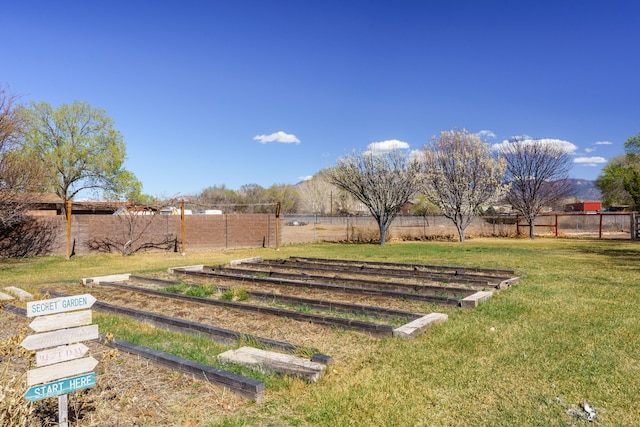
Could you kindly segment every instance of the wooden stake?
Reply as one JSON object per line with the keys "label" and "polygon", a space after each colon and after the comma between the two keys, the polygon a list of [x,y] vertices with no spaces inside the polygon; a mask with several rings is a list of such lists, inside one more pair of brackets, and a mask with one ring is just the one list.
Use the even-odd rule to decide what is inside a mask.
{"label": "wooden stake", "polygon": [[68,418],[68,394],[64,394],[59,396],[58,395],[59,411],[59,427],[69,427]]}
{"label": "wooden stake", "polygon": [[280,215],[281,206],[280,202],[277,202],[275,208],[275,221],[276,241],[276,250],[279,250],[280,242],[280,231],[279,227]]}
{"label": "wooden stake", "polygon": [[185,215],[184,200],[182,199],[180,204],[181,214],[181,254],[185,256],[186,251],[185,244]]}
{"label": "wooden stake", "polygon": [[67,253],[67,259],[70,259],[71,255],[71,225],[72,205],[72,201],[70,200],[68,201],[67,202]]}

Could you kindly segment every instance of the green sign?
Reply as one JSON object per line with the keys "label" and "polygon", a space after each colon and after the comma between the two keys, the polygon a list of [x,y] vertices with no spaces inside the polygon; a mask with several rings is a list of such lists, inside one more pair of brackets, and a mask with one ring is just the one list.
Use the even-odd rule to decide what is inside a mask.
{"label": "green sign", "polygon": [[23,396],[26,399],[30,401],[36,401],[65,394],[76,391],[92,387],[96,385],[96,377],[94,372],[69,378],[59,380],[35,386],[30,387]]}

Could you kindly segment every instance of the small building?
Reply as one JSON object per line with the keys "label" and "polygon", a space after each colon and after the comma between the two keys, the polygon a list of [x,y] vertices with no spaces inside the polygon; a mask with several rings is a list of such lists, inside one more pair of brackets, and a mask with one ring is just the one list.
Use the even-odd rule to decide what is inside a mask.
{"label": "small building", "polygon": [[62,199],[54,193],[11,192],[4,192],[0,194],[0,203],[4,205],[8,205],[21,210],[25,210],[26,215],[37,216],[54,216],[63,214],[64,210],[64,204]]}
{"label": "small building", "polygon": [[598,212],[602,211],[602,202],[598,201],[585,201],[583,202],[566,204],[564,208],[565,212]]}
{"label": "small building", "polygon": [[156,215],[157,209],[153,207],[149,206],[143,206],[137,205],[135,206],[130,206],[122,207],[116,210],[112,215],[134,215],[138,216],[143,215]]}
{"label": "small building", "polygon": [[206,209],[204,210],[198,210],[194,212],[194,214],[199,215],[221,215],[223,214],[222,210],[214,209]]}

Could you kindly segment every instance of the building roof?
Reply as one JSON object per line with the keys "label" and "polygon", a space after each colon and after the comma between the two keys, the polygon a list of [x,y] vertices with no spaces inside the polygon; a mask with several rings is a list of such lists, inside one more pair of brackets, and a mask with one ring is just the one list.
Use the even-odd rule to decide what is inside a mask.
{"label": "building roof", "polygon": [[5,202],[27,203],[48,204],[62,204],[63,200],[55,193],[22,192],[13,192],[1,191],[0,198]]}

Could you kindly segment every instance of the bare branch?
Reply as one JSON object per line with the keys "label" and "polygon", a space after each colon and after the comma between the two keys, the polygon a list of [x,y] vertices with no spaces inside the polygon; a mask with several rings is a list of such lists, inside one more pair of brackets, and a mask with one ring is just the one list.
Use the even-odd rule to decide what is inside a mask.
{"label": "bare branch", "polygon": [[572,163],[570,147],[562,141],[525,139],[501,144],[496,147],[501,156],[506,160],[507,164],[505,179],[512,184],[506,197],[508,201],[516,211],[520,212],[530,226],[530,237],[535,238],[534,225],[536,217],[543,212],[544,208],[554,204],[571,194],[573,188],[568,176]]}
{"label": "bare branch", "polygon": [[409,156],[399,149],[390,151],[376,152],[354,153],[338,160],[336,166],[327,170],[326,174],[328,182],[349,193],[360,202],[367,207],[379,226],[381,246],[385,244],[387,231],[391,223],[403,207],[416,192],[420,176],[421,166],[418,160]]}

